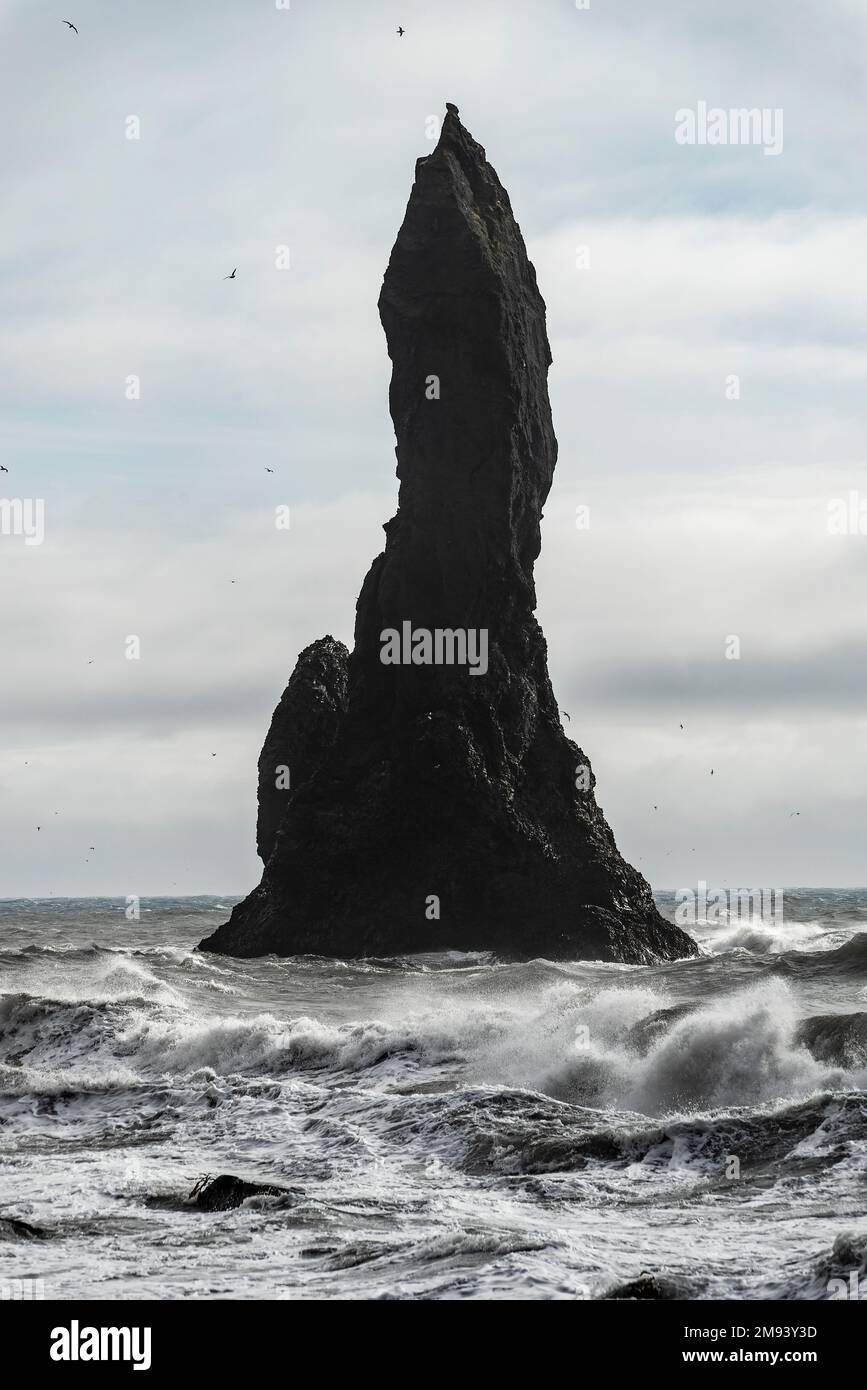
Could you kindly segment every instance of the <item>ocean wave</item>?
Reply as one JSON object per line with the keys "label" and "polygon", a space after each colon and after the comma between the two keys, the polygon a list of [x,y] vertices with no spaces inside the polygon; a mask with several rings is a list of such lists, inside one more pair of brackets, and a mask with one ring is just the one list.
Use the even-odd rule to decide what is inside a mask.
{"label": "ocean wave", "polygon": [[573,1103],[656,1115],[794,1099],[825,1089],[862,1085],[864,1024],[857,1014],[802,1020],[787,982],[775,978],[703,1004],[673,1003],[657,990],[625,985],[595,991],[567,979],[531,996],[477,997],[470,992],[434,1002],[405,992],[400,1022],[385,1019],[337,1024],[306,1016],[282,1020],[270,1013],[214,1015],[180,1002],[176,994],[125,963],[122,973],[110,972],[102,979],[103,990],[90,999],[48,998],[22,993],[0,997],[0,1063],[65,1071],[97,1057],[146,1077],[186,1077],[207,1069],[218,1077],[246,1075],[279,1077],[294,1072],[318,1072],[359,1077],[375,1073],[377,1082],[406,1083],[414,1076],[443,1077],[458,1064],[469,1083],[510,1085]]}
{"label": "ocean wave", "polygon": [[702,949],[712,955],[721,955],[736,950],[742,950],[754,954],[780,954],[787,951],[815,952],[832,948],[837,942],[837,937],[830,937],[827,929],[818,922],[765,921],[760,917],[742,920],[735,916],[719,926],[697,926],[693,931]]}
{"label": "ocean wave", "polygon": [[726,1190],[731,1190],[730,1158],[738,1157],[737,1181],[762,1183],[777,1176],[814,1175],[816,1171],[847,1160],[853,1152],[863,1161],[865,1095],[823,1094],[798,1103],[751,1111],[746,1108],[654,1122],[630,1112],[606,1112],[567,1104],[535,1093],[478,1088],[442,1096],[417,1096],[391,1105],[384,1122],[393,1139],[418,1144],[430,1158],[472,1175],[535,1176],[560,1173],[592,1174],[601,1169],[688,1179],[714,1179]]}
{"label": "ocean wave", "polygon": [[794,951],[783,953],[775,967],[782,972],[819,979],[827,977],[838,977],[859,979],[867,977],[867,931],[860,931],[834,950],[812,953],[805,953]]}
{"label": "ocean wave", "polygon": [[799,1022],[796,1038],[805,1044],[816,1059],[849,1068],[861,1067],[867,1064],[867,1012],[860,1011],[855,1013],[812,1016]]}
{"label": "ocean wave", "polygon": [[835,1240],[831,1249],[821,1253],[807,1271],[799,1271],[772,1292],[772,1296],[781,1299],[817,1301],[851,1299],[857,1301],[867,1301],[867,1232],[842,1232]]}

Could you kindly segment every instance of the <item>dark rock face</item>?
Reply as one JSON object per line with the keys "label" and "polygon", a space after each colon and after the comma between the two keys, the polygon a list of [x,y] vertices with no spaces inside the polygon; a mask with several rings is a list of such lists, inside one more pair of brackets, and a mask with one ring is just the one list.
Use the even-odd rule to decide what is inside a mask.
{"label": "dark rock face", "polygon": [[[257,851],[265,864],[271,855],[291,788],[308,780],[318,768],[333,744],[346,707],[348,650],[343,644],[328,635],[303,650],[274,714],[258,763],[258,800]],[[288,776],[284,778],[282,768],[288,768]]]}
{"label": "dark rock face", "polygon": [[36,1227],[20,1219],[0,1216],[0,1240],[7,1239],[36,1240],[48,1238],[49,1233],[42,1228]]}
{"label": "dark rock face", "polygon": [[[417,162],[415,184],[384,280],[379,306],[393,368],[389,402],[397,439],[398,513],[385,525],[386,549],[373,562],[358,599],[354,646],[344,696],[343,667],[333,653],[321,703],[310,702],[318,681],[305,674],[320,644],[306,650],[275,717],[260,767],[260,792],[278,752],[310,773],[294,777],[275,839],[280,804],[267,789],[260,812],[259,844],[267,863],[262,883],[202,947],[235,955],[315,953],[354,956],[450,948],[647,963],[697,953],[691,938],[657,914],[647,882],[621,858],[594,795],[595,780],[583,751],[564,735],[548,675],[546,643],[536,620],[533,566],[540,549],[540,522],[557,455],[546,382],[551,357],[545,327],[545,309],[508,196],[478,145],[450,106],[434,154]],[[307,748],[307,734],[322,714],[329,747]],[[405,643],[393,665],[392,633]]]}
{"label": "dark rock face", "polygon": [[685,1281],[644,1272],[637,1278],[609,1290],[602,1295],[603,1299],[611,1300],[666,1301],[689,1300],[695,1297],[695,1293]]}
{"label": "dark rock face", "polygon": [[278,1197],[290,1199],[297,1196],[292,1190],[274,1185],[249,1182],[229,1173],[213,1177],[208,1175],[197,1182],[190,1194],[189,1200],[202,1210],[211,1212],[232,1210],[240,1206],[250,1198],[260,1196]]}

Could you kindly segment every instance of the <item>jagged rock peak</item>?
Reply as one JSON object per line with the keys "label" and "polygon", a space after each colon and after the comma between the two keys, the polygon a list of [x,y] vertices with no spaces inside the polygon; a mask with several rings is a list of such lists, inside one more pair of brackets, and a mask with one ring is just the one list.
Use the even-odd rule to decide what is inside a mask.
{"label": "jagged rock peak", "polygon": [[[534,563],[540,548],[540,520],[558,456],[546,383],[550,356],[542,297],[505,189],[451,103],[434,153],[416,163],[416,177],[384,279],[378,305],[392,366],[389,402],[396,438],[399,506],[358,596],[353,655],[328,640],[304,651],[274,718],[260,763],[260,849],[267,861],[261,884],[202,947],[237,955],[320,953],[344,957],[453,949],[647,963],[696,953],[694,942],[657,912],[648,883],[622,859],[595,797],[595,780],[585,754],[563,731],[548,674],[546,641],[535,618]],[[283,802],[270,786],[275,760],[298,766],[300,779]]]}
{"label": "jagged rock peak", "polygon": [[335,739],[346,704],[348,651],[344,644],[327,635],[302,651],[274,715],[260,755],[258,767],[258,795],[257,850],[264,863],[271,857],[281,820],[292,792],[305,783],[319,766]]}

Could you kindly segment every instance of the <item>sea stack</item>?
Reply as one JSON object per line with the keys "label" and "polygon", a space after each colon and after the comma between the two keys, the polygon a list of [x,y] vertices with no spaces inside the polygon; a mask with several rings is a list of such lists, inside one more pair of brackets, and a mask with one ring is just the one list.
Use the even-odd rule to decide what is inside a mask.
{"label": "sea stack", "polygon": [[623,860],[594,796],[595,780],[586,755],[564,732],[548,675],[546,642],[536,619],[533,567],[540,550],[540,521],[558,457],[546,382],[551,359],[542,297],[505,189],[450,103],[435,151],[417,162],[415,182],[382,285],[379,310],[393,367],[390,394],[400,488],[397,514],[385,524],[386,548],[373,562],[358,598],[353,653],[329,637],[305,650],[275,715],[259,764],[261,883],[201,948],[242,957],[310,953],[343,957],[380,956],[444,949],[643,963],[697,954],[693,940],[657,913],[648,883]]}

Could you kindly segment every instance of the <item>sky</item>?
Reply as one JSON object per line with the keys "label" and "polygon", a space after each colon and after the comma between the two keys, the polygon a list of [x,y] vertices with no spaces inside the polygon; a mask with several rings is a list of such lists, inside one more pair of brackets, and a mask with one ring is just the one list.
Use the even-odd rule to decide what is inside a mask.
{"label": "sky", "polygon": [[[273,710],[302,647],[328,632],[351,645],[356,597],[397,499],[387,351],[375,304],[420,156],[430,153],[446,101],[454,101],[507,187],[547,304],[553,362],[549,382],[560,457],[544,520],[536,583],[555,693],[597,776],[597,794],[622,851],[658,888],[864,885],[867,814],[867,442],[867,196],[862,169],[867,130],[867,9],[860,0],[733,0],[712,8],[684,0],[478,1],[226,0],[64,0],[64,12],[40,0],[1,0],[4,213],[0,228],[0,499],[43,501],[44,540],[31,546],[11,523],[0,537],[0,896],[244,893],[255,885],[256,760]],[[776,112],[783,145],[678,143],[678,113],[700,107]],[[844,527],[829,523],[841,498],[852,514]],[[275,507],[290,507],[291,528],[276,529]]]}

